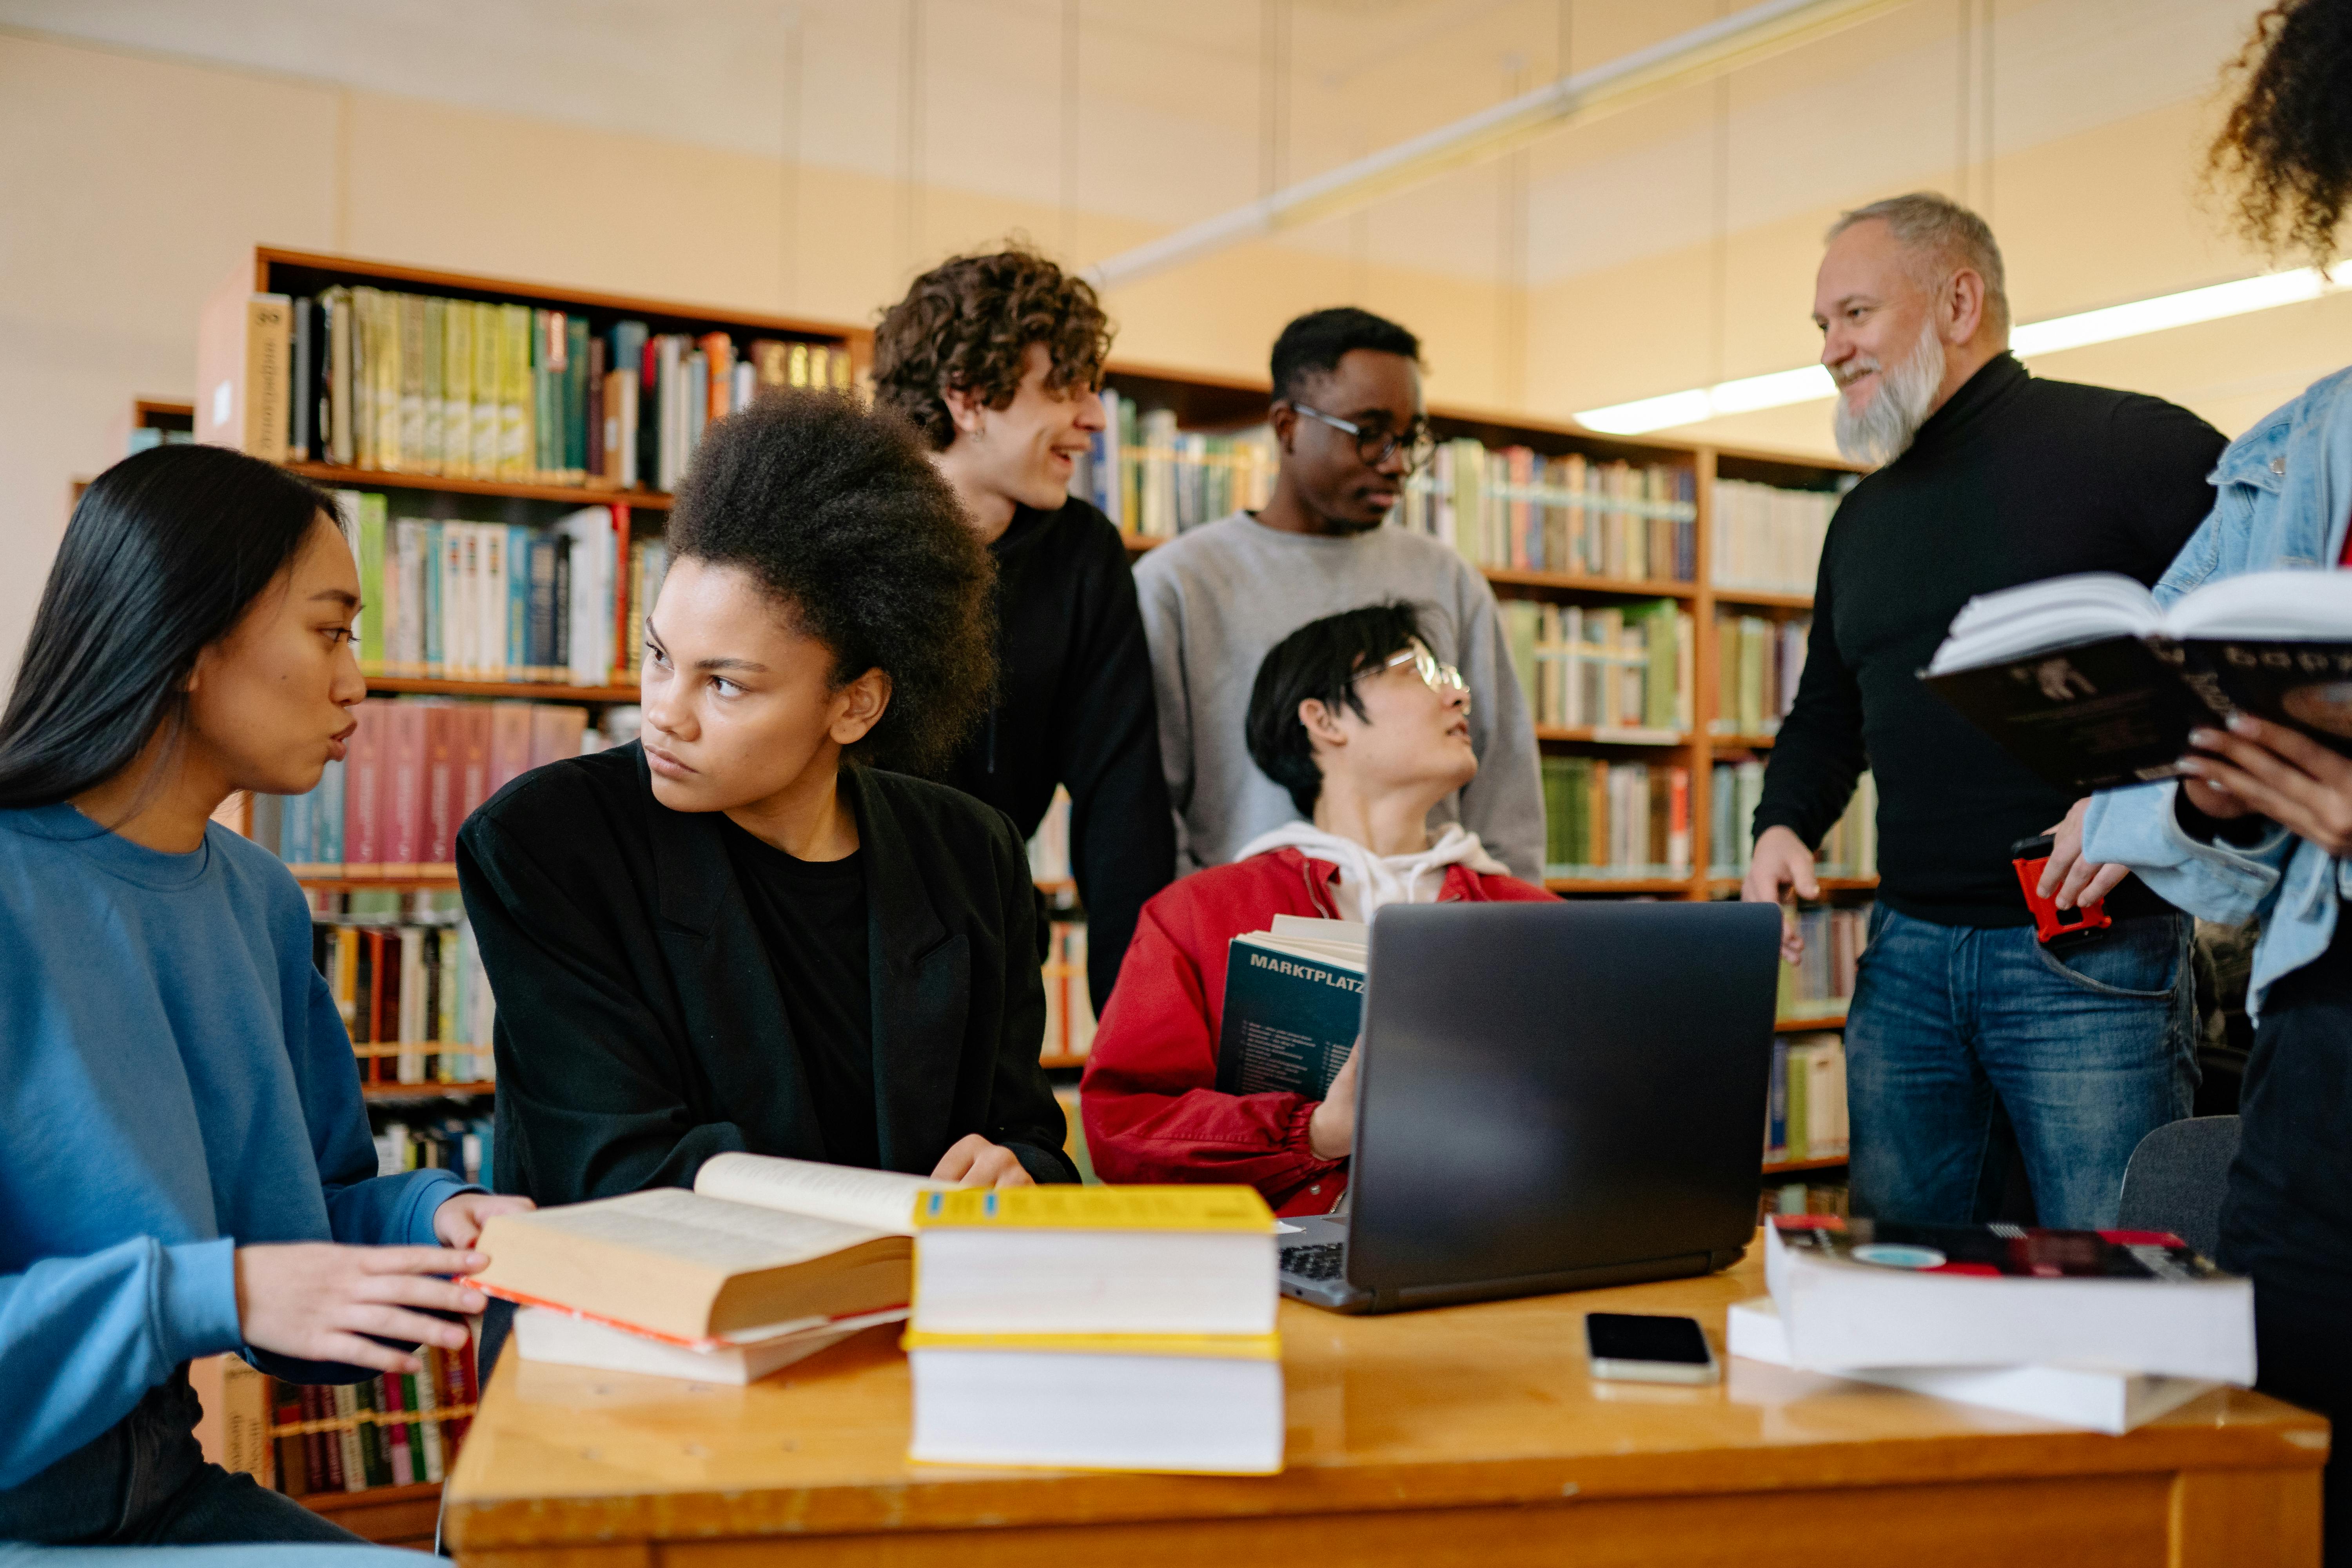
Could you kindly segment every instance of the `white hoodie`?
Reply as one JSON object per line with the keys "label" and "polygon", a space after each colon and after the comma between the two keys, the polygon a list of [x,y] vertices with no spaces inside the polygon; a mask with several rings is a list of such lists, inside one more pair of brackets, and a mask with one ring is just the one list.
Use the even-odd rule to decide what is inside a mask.
{"label": "white hoodie", "polygon": [[1476,834],[1452,823],[1423,852],[1379,857],[1355,840],[1333,834],[1304,820],[1296,820],[1251,839],[1235,857],[1237,860],[1286,847],[1296,847],[1312,858],[1334,864],[1339,870],[1335,900],[1340,919],[1368,922],[1375,910],[1387,904],[1434,902],[1443,889],[1444,868],[1460,863],[1481,874],[1506,875],[1508,869],[1486,852]]}

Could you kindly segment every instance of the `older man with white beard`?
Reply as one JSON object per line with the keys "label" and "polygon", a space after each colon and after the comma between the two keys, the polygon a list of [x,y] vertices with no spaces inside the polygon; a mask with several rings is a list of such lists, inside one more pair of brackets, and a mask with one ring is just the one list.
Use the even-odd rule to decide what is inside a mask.
{"label": "older man with white beard", "polygon": [[2146,1131],[2189,1114],[2195,1086],[2189,921],[2133,879],[2114,886],[2105,901],[2115,925],[2087,945],[2055,952],[2040,945],[2010,858],[2014,843],[2052,829],[2074,805],[1922,687],[1916,677],[1969,596],[2064,574],[2105,570],[2152,584],[2209,510],[2222,436],[2187,410],[2145,395],[2036,378],[2011,353],[2002,259],[1983,219],[1942,196],[1914,193],[1850,211],[1830,230],[1813,305],[1826,365],[1840,386],[1836,439],[1848,457],[1879,465],[1841,503],[1821,560],[1807,664],[1768,767],[1746,900],[1818,897],[1811,849],[1842,813],[1865,764],[1878,786],[1880,887],[1846,1027],[1853,1209],[1883,1218],[1951,1225],[1990,1217],[2000,1178],[1996,1108],[2013,1124],[2042,1225],[2111,1226],[2126,1160]]}

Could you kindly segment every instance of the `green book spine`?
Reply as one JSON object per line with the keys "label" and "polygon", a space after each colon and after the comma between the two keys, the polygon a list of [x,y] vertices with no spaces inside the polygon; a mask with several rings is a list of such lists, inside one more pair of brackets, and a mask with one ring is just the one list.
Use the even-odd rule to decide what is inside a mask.
{"label": "green book spine", "polygon": [[566,320],[567,349],[565,377],[565,438],[564,468],[574,482],[586,478],[588,439],[587,422],[588,386],[587,382],[589,330],[586,318],[573,314]]}
{"label": "green book spine", "polygon": [[[1808,1081],[1814,1047],[1807,1047],[1789,1049],[1786,1060],[1786,1118],[1785,1130],[1786,1159],[1792,1162],[1811,1159],[1808,1137]],[[1783,965],[1783,973],[1794,973]]]}
{"label": "green book spine", "polygon": [[1668,729],[1675,724],[1677,688],[1677,634],[1675,601],[1659,599],[1643,612],[1647,624],[1643,725]]}
{"label": "green book spine", "polygon": [[384,612],[384,563],[387,525],[386,501],[382,492],[360,492],[357,522],[359,540],[358,560],[363,608],[361,618],[359,658],[363,674],[381,675],[385,672],[387,618]]}

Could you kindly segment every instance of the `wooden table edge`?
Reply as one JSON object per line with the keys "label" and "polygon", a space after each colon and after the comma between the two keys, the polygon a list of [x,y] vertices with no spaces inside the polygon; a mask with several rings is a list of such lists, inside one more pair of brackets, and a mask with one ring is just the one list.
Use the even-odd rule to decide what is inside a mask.
{"label": "wooden table edge", "polygon": [[1347,1466],[1297,1465],[1274,1478],[1228,1478],[941,1469],[939,1477],[807,1489],[722,1488],[609,1496],[447,1499],[444,1539],[457,1551],[775,1536],[813,1536],[1227,1520],[1986,1482],[2101,1476],[2319,1471],[2329,1455],[2326,1420],[2291,1410],[2278,1421],[2223,1427],[2158,1424],[2119,1437],[2082,1431],[1942,1436],[1890,1441],[1868,1439],[1768,1447]]}

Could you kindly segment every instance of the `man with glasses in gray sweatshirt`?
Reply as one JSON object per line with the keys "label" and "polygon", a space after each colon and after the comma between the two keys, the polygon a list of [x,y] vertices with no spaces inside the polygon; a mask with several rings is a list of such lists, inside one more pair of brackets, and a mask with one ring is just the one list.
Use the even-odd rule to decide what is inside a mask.
{"label": "man with glasses in gray sweatshirt", "polygon": [[1432,653],[1459,668],[1470,692],[1471,743],[1480,762],[1475,780],[1431,812],[1431,825],[1462,822],[1517,877],[1540,882],[1546,837],[1536,739],[1491,588],[1476,569],[1442,541],[1383,526],[1410,475],[1434,449],[1423,407],[1417,339],[1402,327],[1359,309],[1312,311],[1287,325],[1273,346],[1270,426],[1281,454],[1274,497],[1260,512],[1240,512],[1186,533],[1144,555],[1134,573],[1153,668],[1162,758],[1178,828],[1180,873],[1228,862],[1245,843],[1297,816],[1289,794],[1251,762],[1244,733],[1253,679],[1266,653],[1294,629],[1328,615],[1395,599],[1414,603]]}

